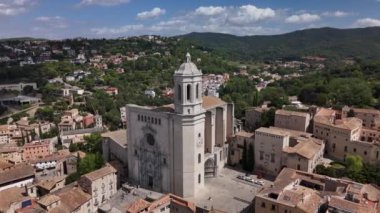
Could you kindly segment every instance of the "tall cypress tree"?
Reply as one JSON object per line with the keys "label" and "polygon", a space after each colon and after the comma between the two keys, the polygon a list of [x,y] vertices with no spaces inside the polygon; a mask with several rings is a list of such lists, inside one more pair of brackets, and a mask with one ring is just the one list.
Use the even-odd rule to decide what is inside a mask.
{"label": "tall cypress tree", "polygon": [[247,158],[248,160],[247,155],[247,143],[245,139],[244,142],[243,151],[242,158],[241,162],[243,170],[247,170],[248,169],[247,166]]}
{"label": "tall cypress tree", "polygon": [[249,171],[253,171],[254,169],[254,152],[253,145],[251,144],[249,144],[247,155],[247,170]]}

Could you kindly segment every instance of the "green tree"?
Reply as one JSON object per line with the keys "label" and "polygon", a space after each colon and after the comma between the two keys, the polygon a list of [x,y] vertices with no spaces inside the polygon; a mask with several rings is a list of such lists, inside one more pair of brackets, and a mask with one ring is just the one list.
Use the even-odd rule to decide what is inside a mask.
{"label": "green tree", "polygon": [[261,118],[258,124],[256,124],[255,128],[266,127],[274,126],[274,122],[276,109],[272,107],[268,111],[264,111],[261,116]]}
{"label": "green tree", "polygon": [[247,162],[247,171],[248,171],[252,172],[254,169],[254,151],[252,143],[251,145],[250,143],[248,147]]}
{"label": "green tree", "polygon": [[104,161],[100,153],[88,153],[83,159],[77,158],[77,172],[70,175],[66,178],[65,183],[68,184],[78,180],[81,176],[87,173],[94,171],[103,167],[104,165]]}
{"label": "green tree", "polygon": [[39,119],[40,120],[48,121],[50,122],[54,122],[54,111],[52,107],[48,106],[47,107],[41,108],[38,109],[35,115],[35,117]]}
{"label": "green tree", "polygon": [[347,155],[347,156],[345,160],[346,164],[346,171],[349,173],[357,173],[361,171],[363,167],[363,161],[361,157],[356,155]]}
{"label": "green tree", "polygon": [[84,149],[86,149],[81,151],[85,151],[87,153],[102,153],[102,138],[100,134],[99,133],[95,133],[84,137],[85,142]]}
{"label": "green tree", "polygon": [[79,173],[82,175],[98,169],[100,168],[104,165],[104,161],[100,153],[94,153],[96,154],[90,153],[89,153],[82,159],[81,160],[79,166]]}
{"label": "green tree", "polygon": [[75,152],[79,150],[78,146],[76,145],[78,144],[70,143],[69,147],[69,151],[71,152]]}
{"label": "green tree", "polygon": [[34,91],[33,87],[29,85],[28,85],[24,87],[22,92],[25,96],[26,95],[33,93]]}

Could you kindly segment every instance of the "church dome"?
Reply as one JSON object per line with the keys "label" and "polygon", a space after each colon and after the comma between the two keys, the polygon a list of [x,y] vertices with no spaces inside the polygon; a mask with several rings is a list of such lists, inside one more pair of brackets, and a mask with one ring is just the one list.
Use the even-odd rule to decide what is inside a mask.
{"label": "church dome", "polygon": [[191,76],[194,75],[202,75],[202,73],[192,61],[191,63],[191,57],[189,53],[186,54],[187,61],[181,65],[177,71],[176,70],[175,75]]}

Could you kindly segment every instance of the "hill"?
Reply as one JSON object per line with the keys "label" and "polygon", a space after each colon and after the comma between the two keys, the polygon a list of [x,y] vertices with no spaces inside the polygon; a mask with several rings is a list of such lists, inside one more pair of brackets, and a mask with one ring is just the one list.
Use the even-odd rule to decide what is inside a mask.
{"label": "hill", "polygon": [[0,42],[13,41],[46,41],[49,39],[41,38],[25,37],[16,37],[14,38],[4,38],[0,39]]}
{"label": "hill", "polygon": [[297,58],[301,56],[315,55],[329,57],[345,58],[350,57],[368,59],[376,59],[380,58],[380,27],[373,27],[369,28],[345,29],[323,28],[302,30],[279,35],[257,36],[236,36],[227,34],[215,33],[192,33],[180,36],[178,37],[192,41],[206,49],[215,50],[229,58],[246,60],[257,59]]}

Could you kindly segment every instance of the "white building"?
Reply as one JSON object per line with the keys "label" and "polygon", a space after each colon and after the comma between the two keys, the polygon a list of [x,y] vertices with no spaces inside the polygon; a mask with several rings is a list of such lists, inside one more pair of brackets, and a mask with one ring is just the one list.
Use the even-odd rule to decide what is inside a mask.
{"label": "white building", "polygon": [[32,166],[25,164],[20,164],[7,169],[0,171],[0,191],[10,188],[15,187],[23,187],[27,185],[28,183],[32,183],[35,177],[34,170]]}
{"label": "white building", "polygon": [[224,166],[227,162],[228,152],[227,138],[233,134],[233,104],[228,104],[215,97],[202,97],[202,73],[191,60],[190,55],[187,53],[187,59],[174,74],[175,90],[174,105],[168,105],[160,107],[145,107],[134,105],[127,105],[127,118],[128,164],[129,178],[137,184],[155,191],[172,193],[184,197],[194,197],[204,185],[204,177],[214,177]]}
{"label": "white building", "polygon": [[255,166],[256,172],[264,175],[277,176],[280,171],[285,167],[310,172],[314,172],[315,167],[320,163],[324,152],[324,145],[323,141],[311,137],[311,134],[302,132],[274,127],[269,128],[261,127],[255,131],[255,140],[254,145],[255,155]]}
{"label": "white building", "polygon": [[25,83],[9,84],[1,84],[0,86],[0,90],[4,89],[8,90],[21,91],[19,92],[23,91],[23,90],[26,86],[30,86],[34,89],[32,90],[36,90],[38,89],[37,85],[38,84],[33,82],[31,83]]}
{"label": "white building", "polygon": [[117,191],[117,171],[111,165],[107,165],[102,168],[86,174],[82,176],[78,182],[83,191],[91,195],[91,202],[93,206],[92,212],[97,212],[98,206],[109,200]]}

